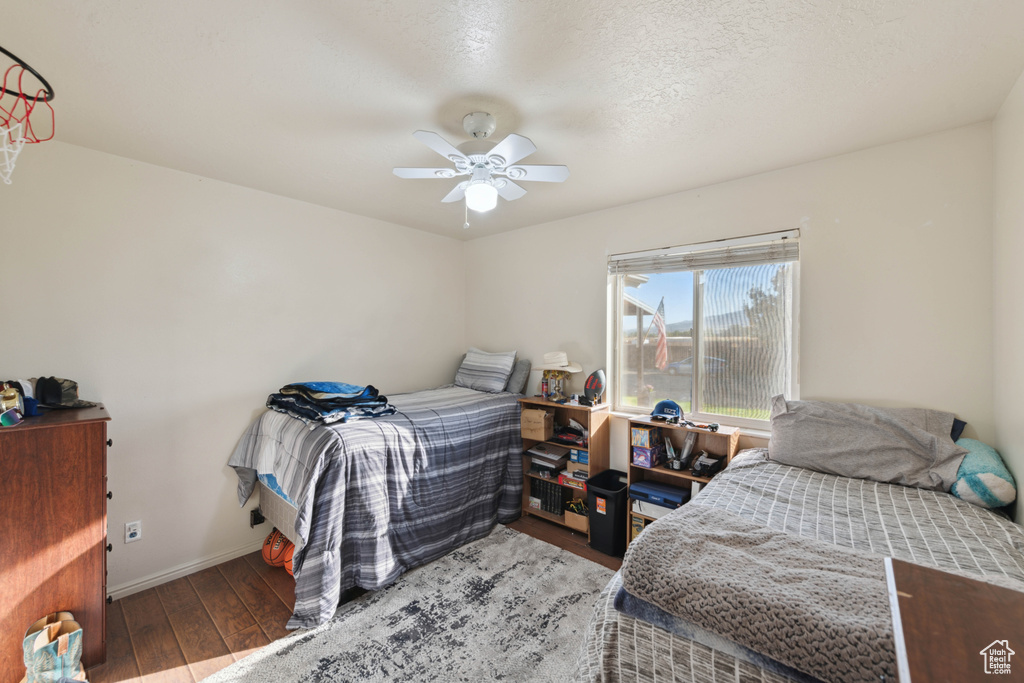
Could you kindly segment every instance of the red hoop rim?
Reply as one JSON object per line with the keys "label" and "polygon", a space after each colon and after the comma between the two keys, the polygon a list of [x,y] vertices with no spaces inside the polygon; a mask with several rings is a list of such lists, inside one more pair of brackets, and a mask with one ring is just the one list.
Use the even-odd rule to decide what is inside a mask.
{"label": "red hoop rim", "polygon": [[[32,96],[26,95],[23,80],[26,73],[36,74],[21,64],[13,64],[5,71],[0,91],[0,126],[7,130],[6,134],[10,137],[10,129],[20,123],[22,127],[20,136],[28,145],[52,140],[55,135],[55,113],[49,102],[52,98],[46,88],[41,88]],[[31,117],[36,108],[41,102],[49,111],[49,135],[41,138],[35,131]],[[10,105],[4,102],[10,100]]]}

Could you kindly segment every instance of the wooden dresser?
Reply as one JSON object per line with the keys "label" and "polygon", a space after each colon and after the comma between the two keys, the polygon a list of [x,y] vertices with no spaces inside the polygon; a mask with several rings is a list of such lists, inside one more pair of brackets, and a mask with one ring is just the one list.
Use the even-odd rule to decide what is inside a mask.
{"label": "wooden dresser", "polygon": [[20,425],[0,428],[0,522],[3,532],[0,536],[0,683],[18,682],[25,673],[21,644],[26,628],[39,618],[55,611],[71,611],[83,628],[83,663],[87,668],[106,661],[105,611],[106,607],[106,487],[107,411],[100,406],[92,408],[48,411],[43,416],[26,418]]}

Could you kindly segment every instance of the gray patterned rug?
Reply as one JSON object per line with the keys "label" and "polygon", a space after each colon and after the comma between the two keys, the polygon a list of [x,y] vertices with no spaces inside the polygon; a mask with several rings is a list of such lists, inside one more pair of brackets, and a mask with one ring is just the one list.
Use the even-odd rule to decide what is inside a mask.
{"label": "gray patterned rug", "polygon": [[465,546],[432,563],[404,574],[394,585],[374,593],[368,593],[341,607],[331,622],[317,628],[293,633],[205,680],[209,683],[248,681],[328,682],[353,681],[563,681],[570,680],[595,598],[614,572],[547,543],[499,525],[489,536]]}

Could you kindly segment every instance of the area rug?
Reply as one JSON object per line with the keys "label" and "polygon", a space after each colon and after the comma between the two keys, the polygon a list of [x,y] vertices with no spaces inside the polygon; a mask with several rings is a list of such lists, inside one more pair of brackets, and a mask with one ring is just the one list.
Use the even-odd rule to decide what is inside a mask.
{"label": "area rug", "polygon": [[570,680],[595,599],[612,575],[611,570],[539,540],[499,525],[489,536],[469,544],[432,563],[404,574],[391,587],[364,595],[341,607],[330,622],[314,629],[295,632],[204,680],[208,683],[251,681],[327,682],[356,681],[558,681]]}

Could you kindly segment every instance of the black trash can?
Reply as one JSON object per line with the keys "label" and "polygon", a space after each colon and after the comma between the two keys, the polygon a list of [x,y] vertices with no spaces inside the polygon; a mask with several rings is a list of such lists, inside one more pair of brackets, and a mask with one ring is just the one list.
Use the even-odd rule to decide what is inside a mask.
{"label": "black trash can", "polygon": [[623,556],[626,546],[626,528],[627,474],[617,470],[608,469],[587,479],[590,534],[590,547],[609,555]]}

